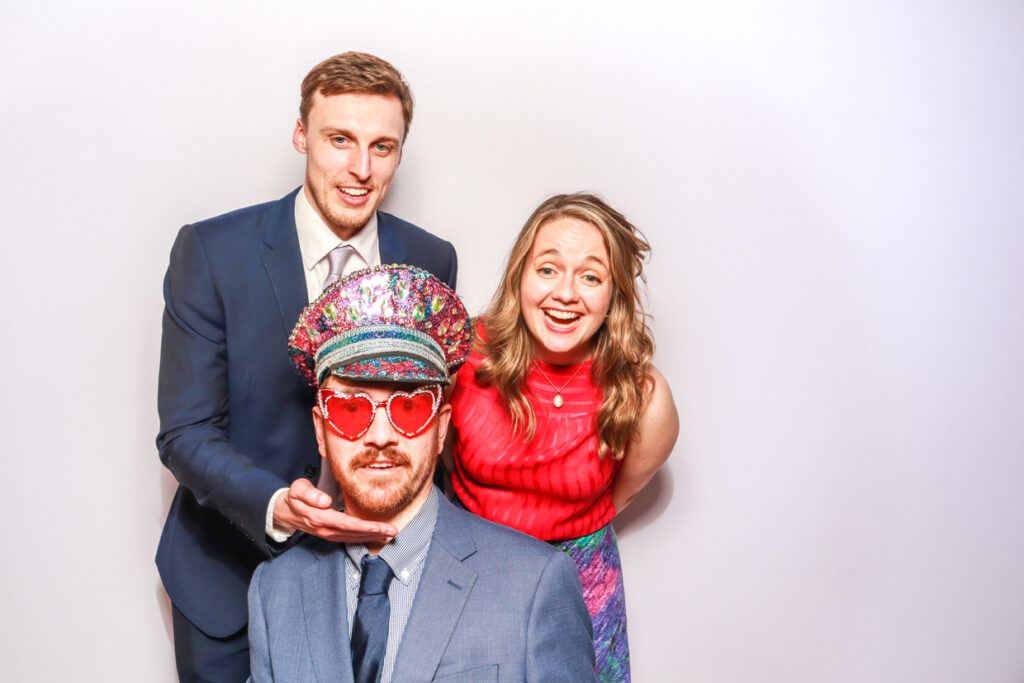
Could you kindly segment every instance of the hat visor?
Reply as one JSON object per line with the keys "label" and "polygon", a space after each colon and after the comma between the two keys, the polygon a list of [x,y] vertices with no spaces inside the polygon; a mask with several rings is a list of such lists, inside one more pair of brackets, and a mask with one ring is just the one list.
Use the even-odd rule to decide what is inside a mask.
{"label": "hat visor", "polygon": [[395,355],[363,360],[329,368],[328,373],[343,379],[368,382],[391,382],[407,384],[447,384],[449,380],[448,374],[425,362],[406,356]]}

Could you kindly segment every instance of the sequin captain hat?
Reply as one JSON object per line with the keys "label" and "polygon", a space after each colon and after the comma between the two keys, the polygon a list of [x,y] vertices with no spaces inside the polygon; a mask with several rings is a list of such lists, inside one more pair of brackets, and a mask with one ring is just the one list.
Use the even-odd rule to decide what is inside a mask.
{"label": "sequin captain hat", "polygon": [[329,374],[348,379],[423,384],[448,382],[450,376],[464,361],[471,347],[472,330],[466,309],[453,290],[428,272],[407,265],[388,265],[356,271],[331,285],[303,311],[289,338],[289,354],[300,376],[313,386],[319,386]]}

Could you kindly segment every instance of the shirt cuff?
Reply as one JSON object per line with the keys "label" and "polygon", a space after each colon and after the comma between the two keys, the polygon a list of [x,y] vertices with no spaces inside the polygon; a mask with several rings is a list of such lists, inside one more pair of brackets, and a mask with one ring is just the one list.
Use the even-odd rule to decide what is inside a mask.
{"label": "shirt cuff", "polygon": [[281,495],[288,492],[289,488],[280,488],[272,496],[269,502],[266,515],[265,530],[267,537],[276,542],[281,543],[285,542],[294,534],[295,530],[286,530],[275,526],[273,513],[276,501]]}

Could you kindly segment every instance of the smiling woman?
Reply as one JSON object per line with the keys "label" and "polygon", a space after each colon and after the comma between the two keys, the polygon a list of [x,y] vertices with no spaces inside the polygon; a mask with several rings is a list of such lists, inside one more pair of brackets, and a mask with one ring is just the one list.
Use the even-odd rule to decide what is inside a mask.
{"label": "smiling woman", "polygon": [[650,363],[653,347],[638,286],[649,245],[624,216],[591,194],[553,196],[534,211],[513,246],[502,284],[478,327],[477,344],[457,377],[451,400],[454,437],[453,490],[464,506],[477,514],[553,543],[576,560],[593,626],[598,679],[605,681],[629,681],[630,671],[621,565],[611,519],[644,487],[671,452],[678,432],[678,417],[667,383]]}
{"label": "smiling woman", "polygon": [[536,342],[534,352],[541,361],[558,365],[579,364],[590,355],[589,341],[603,324],[608,311],[612,290],[612,283],[606,248],[600,231],[592,223],[565,215],[547,222],[537,232],[521,280],[521,312],[529,333]]}

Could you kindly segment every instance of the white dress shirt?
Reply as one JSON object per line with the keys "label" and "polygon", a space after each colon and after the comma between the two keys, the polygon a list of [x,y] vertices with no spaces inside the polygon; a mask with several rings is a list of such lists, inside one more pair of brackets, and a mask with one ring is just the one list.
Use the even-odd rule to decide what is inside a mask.
{"label": "white dress shirt", "polygon": [[313,301],[321,294],[329,269],[327,254],[335,248],[342,245],[351,245],[355,251],[349,258],[343,270],[342,277],[360,269],[381,265],[378,243],[378,223],[375,211],[367,224],[349,240],[342,240],[327,226],[306,198],[305,187],[296,196],[294,214],[309,303]]}

